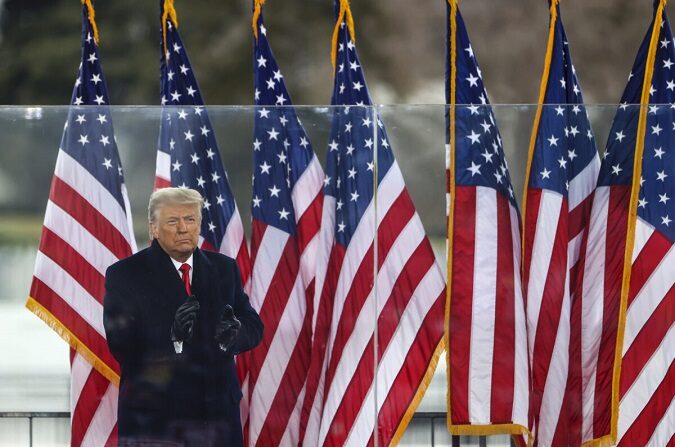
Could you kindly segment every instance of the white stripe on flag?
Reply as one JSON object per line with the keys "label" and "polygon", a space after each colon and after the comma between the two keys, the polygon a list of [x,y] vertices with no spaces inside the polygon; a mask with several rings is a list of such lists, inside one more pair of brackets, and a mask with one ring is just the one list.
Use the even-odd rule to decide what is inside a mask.
{"label": "white stripe on flag", "polygon": [[304,288],[300,275],[297,275],[287,304],[279,318],[277,329],[260,369],[251,400],[251,408],[255,409],[250,418],[251,443],[255,445],[269,412],[275,396],[279,390],[280,383],[286,369],[299,336],[306,311],[306,303],[304,297]]}
{"label": "white stripe on flag", "polygon": [[282,255],[288,239],[288,233],[280,230],[272,226],[266,226],[259,247],[256,257],[251,278],[252,282],[251,293],[251,302],[254,308],[258,310],[262,308],[271,282]]}
{"label": "white stripe on flag", "polygon": [[363,355],[369,355],[365,350],[370,341],[375,329],[375,320],[373,310],[376,310],[378,318],[388,300],[396,280],[404,269],[407,260],[423,240],[425,235],[421,228],[421,221],[417,219],[411,219],[398,236],[390,249],[387,257],[384,261],[377,277],[377,298],[372,287],[361,311],[358,315],[353,329],[339,359],[333,381],[328,392],[322,418],[322,442],[335,415],[352,378],[357,372],[358,364]]}
{"label": "white stripe on flag", "polygon": [[493,188],[480,187],[476,187],[475,238],[472,306],[469,375],[469,420],[475,424],[487,424],[491,422],[490,414],[492,382],[492,368],[495,326],[495,304],[498,246],[498,238],[497,227],[502,224],[495,222],[497,214],[497,193]]}
{"label": "white stripe on flag", "polygon": [[659,264],[645,284],[633,300],[627,310],[626,322],[623,343],[623,350],[622,355],[626,353],[639,333],[645,328],[646,323],[673,285],[673,281],[675,278],[675,245],[674,243],[664,257],[660,260]]}
{"label": "white stripe on flag", "polygon": [[114,196],[90,173],[74,159],[64,151],[60,151],[57,160],[55,168],[55,175],[72,188],[86,200],[120,231],[127,239],[128,244],[133,247],[126,230],[128,227],[128,221],[125,211]]}
{"label": "white stripe on flag", "polygon": [[618,423],[618,431],[619,439],[624,435],[643,410],[664,378],[675,357],[675,325],[671,327],[638,376],[623,396],[620,403]]}
{"label": "white stripe on flag", "polygon": [[[362,217],[352,237],[351,241],[346,250],[335,290],[333,309],[332,313],[331,328],[337,328],[340,320],[342,319],[342,312],[348,292],[360,266],[363,261],[367,251],[371,248],[374,237],[374,217],[373,202],[371,202]],[[336,336],[335,330],[331,329],[326,349],[327,354],[332,352]],[[372,272],[372,265],[365,267]]]}
{"label": "white stripe on flag", "polygon": [[129,241],[132,254],[138,251],[136,239],[132,229],[133,229],[133,217],[127,189],[126,184],[121,184],[121,189],[124,201],[125,209],[125,213],[127,225],[118,229],[127,239]]}
{"label": "white stripe on flag", "polygon": [[38,251],[35,263],[35,271],[34,275],[51,289],[96,331],[103,337],[105,337],[105,332],[103,326],[103,306],[97,301],[67,272],[60,266],[42,253]]}
{"label": "white stripe on flag", "polygon": [[219,252],[236,260],[242,245],[245,241],[244,231],[240,215],[238,209],[235,204],[235,208],[226,227],[226,230],[223,238],[221,242],[221,246],[217,247]]}
{"label": "white stripe on flag", "polygon": [[513,252],[514,304],[515,349],[514,370],[513,419],[516,423],[528,428],[529,399],[528,401],[530,383],[529,379],[527,337],[526,330],[525,313],[520,272],[521,258],[521,242],[519,213],[514,206],[509,203],[509,209]]}
{"label": "white stripe on flag", "polygon": [[575,237],[568,241],[568,248],[567,252],[568,260],[568,266],[571,267],[575,266],[579,260],[581,248],[583,244],[584,240],[585,230],[581,230]]}
{"label": "white stripe on flag", "polygon": [[[340,320],[345,299],[357,270],[361,263],[367,251],[371,248],[374,238],[374,204],[372,200],[364,213],[357,227],[347,248],[337,284],[332,315],[331,327],[335,328]],[[395,161],[380,183],[377,191],[386,191],[386,193],[378,194],[378,227],[393,204],[404,188],[403,178]],[[332,331],[327,345],[328,353],[332,350],[336,334]]]}
{"label": "white stripe on flag", "polygon": [[569,291],[569,272],[567,270],[564,285],[564,296],[561,308],[557,332],[542,398],[538,436],[539,444],[543,446],[552,445],[555,432],[559,418],[567,382],[569,363],[570,321],[571,305]]}
{"label": "white stripe on flag", "polygon": [[[299,273],[302,277],[304,289],[306,289],[315,277],[316,273],[316,265],[318,254],[317,250],[319,249],[319,232],[317,231],[312,239],[307,244],[300,258],[300,266]],[[314,297],[307,296],[307,299],[314,299]],[[314,313],[316,313],[316,308],[314,308]],[[303,297],[305,294],[303,290]]]}
{"label": "white stripe on flag", "polygon": [[646,447],[662,447],[672,440],[675,435],[675,399],[672,399],[662,418],[654,430],[651,437],[648,442]]}
{"label": "white stripe on flag", "polygon": [[299,439],[299,426],[301,413],[306,391],[306,382],[305,382],[299,394],[298,399],[289,419],[286,429],[279,443],[280,446],[297,446]]}
{"label": "white stripe on flag", "polygon": [[321,191],[323,186],[323,172],[316,155],[313,154],[312,159],[306,168],[296,182],[291,193],[292,205],[293,203],[296,222],[299,220]]}
{"label": "white stripe on flag", "polygon": [[322,213],[321,226],[318,234],[319,244],[317,251],[315,284],[314,307],[314,313],[312,321],[312,326],[313,332],[316,327],[316,323],[320,301],[331,255],[334,241],[335,229],[335,206],[336,201],[335,197],[325,194]]}
{"label": "white stripe on flag", "polygon": [[544,189],[541,193],[540,203],[537,218],[530,265],[527,301],[527,312],[528,344],[530,352],[530,358],[532,358],[537,334],[539,330],[550,331],[550,323],[547,316],[545,324],[547,328],[538,328],[541,306],[548,276],[551,258],[555,242],[563,199],[560,194]]}
{"label": "white stripe on flag", "polygon": [[374,388],[371,384],[347,439],[346,445],[364,445],[371,436],[375,425],[375,419],[372,412],[373,406],[373,399],[377,397],[377,406],[379,414],[399,371],[403,368],[406,356],[414,342],[426,315],[435,302],[434,297],[438,297],[446,284],[438,267],[435,262],[419,283],[402,315],[390,342],[387,346],[378,367],[378,387],[377,396],[374,395]]}
{"label": "white stripe on flag", "polygon": [[636,220],[636,226],[634,248],[631,262],[634,263],[636,259],[650,238],[654,231],[653,226],[638,216]]}
{"label": "white stripe on flag", "polygon": [[95,413],[87,428],[86,433],[81,443],[81,447],[99,447],[105,445],[117,421],[117,412],[118,388],[110,382],[108,387],[98,405]]}
{"label": "white stripe on flag", "polygon": [[570,210],[574,209],[594,191],[596,187],[597,179],[600,167],[600,159],[596,152],[594,157],[588,165],[576,176],[570,181],[568,192],[568,202]]}
{"label": "white stripe on flag", "polygon": [[[70,409],[75,409],[87,380],[93,368],[79,353],[75,352],[71,366],[71,391],[70,395],[71,399]],[[72,424],[72,417],[71,422]]]}
{"label": "white stripe on flag", "polygon": [[79,221],[75,219],[61,208],[50,200],[47,204],[45,215],[44,226],[59,237],[77,252],[94,268],[102,275],[104,275],[108,266],[118,261],[117,256],[108,250],[106,246],[101,243],[99,239],[82,226]]}
{"label": "white stripe on flag", "polygon": [[[581,370],[585,372],[582,376],[582,441],[593,439],[593,425],[595,408],[594,401],[598,354],[602,330],[606,241],[606,234],[610,188],[602,186],[597,188],[595,193],[590,220],[586,257],[582,286],[581,344]],[[593,301],[589,298],[597,298]]]}
{"label": "white stripe on flag", "polygon": [[171,174],[170,176],[171,168],[171,159],[170,154],[158,149],[156,159],[156,176],[161,178],[166,181],[170,183],[171,181]]}

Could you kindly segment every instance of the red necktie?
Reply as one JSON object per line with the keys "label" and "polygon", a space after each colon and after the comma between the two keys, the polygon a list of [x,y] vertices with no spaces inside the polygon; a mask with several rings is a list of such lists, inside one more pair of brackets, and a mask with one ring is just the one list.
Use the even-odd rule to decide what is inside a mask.
{"label": "red necktie", "polygon": [[179,270],[181,271],[182,276],[182,280],[185,286],[186,291],[188,296],[192,295],[191,290],[189,273],[191,266],[185,263],[180,266]]}

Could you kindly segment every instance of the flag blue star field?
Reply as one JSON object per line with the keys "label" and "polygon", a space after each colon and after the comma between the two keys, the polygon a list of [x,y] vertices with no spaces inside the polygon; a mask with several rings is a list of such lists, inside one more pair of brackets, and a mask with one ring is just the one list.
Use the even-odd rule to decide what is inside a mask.
{"label": "flag blue star field", "polygon": [[323,171],[293,106],[282,75],[271,49],[261,11],[262,4],[257,3],[252,25],[256,31],[254,38],[254,95],[255,103],[253,159],[252,226],[251,250],[253,267],[251,279],[251,303],[259,312],[266,329],[261,343],[247,358],[249,374],[244,378],[244,391],[250,399],[246,431],[249,445],[298,445],[301,404],[310,361],[316,257],[321,221]]}
{"label": "flag blue star field", "polygon": [[[551,3],[549,42],[539,101],[538,118],[534,125],[530,151],[526,196],[523,208],[525,219],[523,281],[526,287],[526,309],[533,392],[530,410],[534,420],[536,437],[535,445],[557,446],[580,445],[580,428],[579,350],[580,346],[579,307],[575,308],[574,347],[576,354],[570,357],[572,298],[581,247],[588,221],[600,164],[595,142],[572,61],[569,47],[557,0]],[[574,386],[566,396],[569,370],[572,374]]]}
{"label": "flag blue star field", "polygon": [[237,260],[243,284],[247,284],[250,271],[250,264],[242,222],[221,158],[214,131],[202,98],[193,69],[188,58],[187,51],[180,37],[175,21],[175,11],[166,12],[162,9],[166,34],[160,40],[160,82],[162,110],[157,156],[155,184],[156,189],[169,186],[191,188],[200,192],[205,199],[200,237],[200,248],[220,252]]}
{"label": "flag blue star field", "polygon": [[103,304],[105,273],[109,265],[132,254],[136,247],[131,225],[128,199],[108,105],[108,95],[95,36],[92,5],[87,3],[83,8],[82,57],[57,158],[27,307],[44,320],[71,345],[71,400],[72,404],[71,445],[116,445],[117,401],[119,377],[119,366],[108,350],[103,323]]}
{"label": "flag blue star field", "polygon": [[[374,431],[378,429],[378,442],[385,446],[400,439],[419,401],[415,396],[426,388],[430,372],[435,369],[442,343],[445,282],[406,187],[383,124],[372,105],[354,40],[353,22],[347,1],[339,1],[336,27],[333,104],[333,119],[327,154],[321,252],[317,266],[317,282],[318,302],[310,373],[301,424],[304,445],[368,445],[374,443]],[[373,364],[375,336],[379,347],[377,365]],[[374,200],[373,176],[377,172],[377,207]],[[373,270],[374,253],[377,248],[378,264],[377,276]],[[375,405],[378,410],[377,419],[370,409]]]}
{"label": "flag blue star field", "polygon": [[[582,339],[582,365],[594,366],[591,371],[582,371],[583,411],[582,441],[605,438],[613,441],[616,437],[619,446],[648,445],[665,445],[671,442],[675,427],[672,398],[675,393],[675,311],[675,250],[672,245],[675,238],[675,206],[673,200],[675,188],[675,43],[664,7],[665,1],[656,1],[654,9],[654,19],[639,50],[612,126],[603,158],[592,210],[581,290],[583,304],[582,327],[599,335]],[[630,219],[630,207],[637,208],[637,218]],[[622,288],[622,280],[630,274],[630,283]],[[639,170],[634,171],[634,161],[640,163]],[[627,245],[631,259],[625,259]],[[640,178],[634,176],[634,172],[641,172]],[[637,195],[630,194],[633,186]],[[643,108],[631,104],[643,104]],[[620,369],[616,361],[620,357]]]}
{"label": "flag blue star field", "polygon": [[527,342],[520,270],[520,219],[500,135],[487,97],[480,70],[463,21],[455,0],[448,0],[448,50],[446,94],[449,107],[447,159],[450,167],[448,187],[450,201],[449,240],[450,254],[448,280],[450,285],[448,362],[448,427],[453,434],[485,434],[504,433],[529,435],[528,412],[529,391]]}

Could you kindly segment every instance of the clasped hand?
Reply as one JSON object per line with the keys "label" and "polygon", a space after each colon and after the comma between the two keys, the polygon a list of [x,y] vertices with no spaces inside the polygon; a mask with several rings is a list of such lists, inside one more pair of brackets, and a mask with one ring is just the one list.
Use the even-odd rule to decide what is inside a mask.
{"label": "clasped hand", "polygon": [[216,326],[215,338],[222,350],[227,351],[232,347],[237,338],[238,332],[241,327],[241,323],[234,314],[233,308],[228,303],[225,308],[222,318]]}
{"label": "clasped hand", "polygon": [[186,341],[190,340],[192,336],[197,313],[200,307],[199,302],[194,295],[191,295],[176,311],[171,331],[171,337],[172,341]]}

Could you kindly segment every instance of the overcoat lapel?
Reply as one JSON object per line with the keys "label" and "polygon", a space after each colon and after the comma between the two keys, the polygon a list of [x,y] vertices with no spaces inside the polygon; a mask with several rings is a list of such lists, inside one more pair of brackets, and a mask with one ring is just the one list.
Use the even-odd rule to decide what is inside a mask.
{"label": "overcoat lapel", "polygon": [[161,296],[162,301],[175,307],[177,307],[187,299],[187,293],[183,283],[168,254],[166,254],[156,240],[153,240],[152,244],[148,251],[149,257],[148,267],[153,284],[152,288],[155,292],[155,296]]}
{"label": "overcoat lapel", "polygon": [[210,271],[211,269],[211,264],[201,250],[198,247],[193,254],[193,264],[194,268],[192,282],[192,290],[199,300],[201,298],[206,298],[213,286],[209,284],[209,277],[213,282],[213,278]]}

